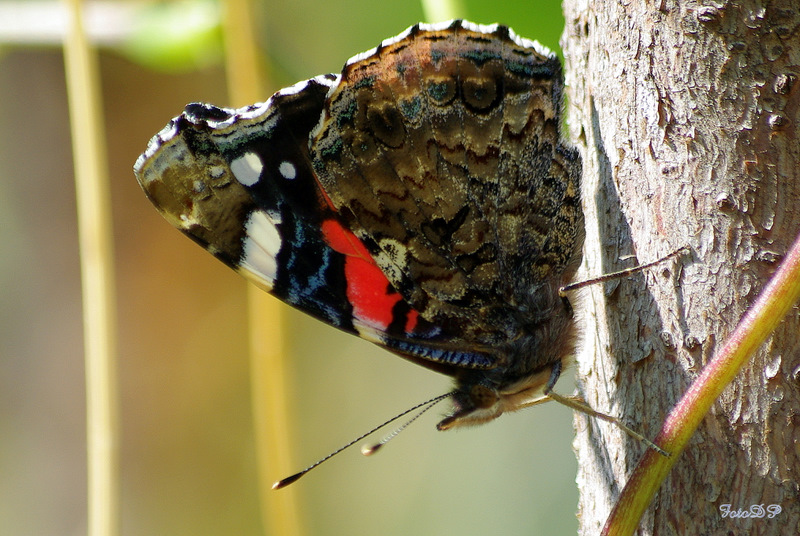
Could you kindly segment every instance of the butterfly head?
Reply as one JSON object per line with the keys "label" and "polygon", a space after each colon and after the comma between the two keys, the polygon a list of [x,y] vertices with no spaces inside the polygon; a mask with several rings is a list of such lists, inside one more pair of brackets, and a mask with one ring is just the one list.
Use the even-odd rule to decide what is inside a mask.
{"label": "butterfly head", "polygon": [[517,382],[500,387],[487,383],[484,378],[465,378],[460,381],[457,389],[452,396],[453,410],[451,414],[438,423],[437,429],[441,431],[459,427],[478,425],[495,419],[504,413],[518,410],[536,403],[544,398],[544,389],[551,376],[551,368],[546,368],[531,376]]}

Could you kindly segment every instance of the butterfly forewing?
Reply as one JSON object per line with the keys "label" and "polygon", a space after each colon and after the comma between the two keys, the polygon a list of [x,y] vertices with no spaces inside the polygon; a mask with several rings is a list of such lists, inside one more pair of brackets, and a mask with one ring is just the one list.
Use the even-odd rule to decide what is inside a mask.
{"label": "butterfly forewing", "polygon": [[282,300],[330,324],[392,349],[402,355],[464,366],[490,367],[490,358],[474,350],[461,351],[449,342],[445,331],[421,318],[394,288],[361,242],[337,215],[315,177],[308,154],[308,134],[318,122],[325,96],[335,77],[319,77],[278,92],[268,102],[233,111],[204,104],[191,104],[154,139],[135,167],[138,179],[150,199],[170,222],[231,267]]}

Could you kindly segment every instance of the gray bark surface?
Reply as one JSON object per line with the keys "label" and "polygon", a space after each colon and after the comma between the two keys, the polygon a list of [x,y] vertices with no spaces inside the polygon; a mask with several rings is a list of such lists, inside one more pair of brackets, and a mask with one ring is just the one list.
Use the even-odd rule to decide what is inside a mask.
{"label": "gray bark surface", "polygon": [[[587,224],[584,276],[599,275],[637,264],[621,258],[632,254],[642,264],[688,244],[693,254],[636,276],[592,287],[576,305],[585,327],[585,345],[578,364],[579,390],[593,408],[615,415],[648,437],[654,437],[671,408],[722,344],[760,292],[800,229],[800,6],[791,1],[720,1],[703,5],[693,2],[614,2],[566,0],[564,46],[570,135],[584,155],[584,202]],[[800,534],[800,316],[796,307],[715,404],[651,505],[639,529],[642,534]],[[576,414],[580,534],[597,534],[645,447],[615,427]],[[726,504],[732,510],[750,511],[753,505],[778,505],[782,512],[774,517],[731,518],[722,514]]]}

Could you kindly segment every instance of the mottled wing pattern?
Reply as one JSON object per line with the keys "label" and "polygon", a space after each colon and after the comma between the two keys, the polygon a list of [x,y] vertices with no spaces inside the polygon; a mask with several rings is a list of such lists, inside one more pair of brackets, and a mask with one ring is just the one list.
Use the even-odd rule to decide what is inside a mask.
{"label": "mottled wing pattern", "polygon": [[326,103],[320,124],[312,134],[311,155],[317,176],[340,217],[364,244],[393,286],[424,319],[452,334],[451,342],[465,347],[489,347],[518,337],[525,328],[522,324],[545,320],[537,318],[535,295],[540,287],[570,277],[579,260],[583,226],[579,195],[580,160],[576,152],[560,144],[559,131],[562,78],[557,57],[534,42],[521,39],[502,26],[480,27],[456,20],[446,26],[418,26],[349,61]]}
{"label": "mottled wing pattern", "polygon": [[453,347],[448,332],[424,320],[396,291],[366,249],[335,213],[314,175],[309,154],[309,133],[319,121],[326,95],[339,79],[328,74],[279,91],[266,102],[237,110],[224,109],[205,104],[191,104],[154,137],[134,168],[143,190],[168,221],[221,260],[276,297],[336,327],[361,336],[434,368],[438,364],[483,368],[493,365],[493,357],[476,349]]}

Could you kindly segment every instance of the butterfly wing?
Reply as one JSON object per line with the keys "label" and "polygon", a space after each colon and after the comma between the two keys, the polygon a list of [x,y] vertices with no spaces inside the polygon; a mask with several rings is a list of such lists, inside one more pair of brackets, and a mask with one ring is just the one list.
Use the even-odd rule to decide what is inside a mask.
{"label": "butterfly wing", "polygon": [[425,320],[397,292],[359,239],[337,215],[313,173],[308,147],[309,133],[318,122],[327,94],[339,79],[327,74],[279,91],[265,103],[233,111],[204,104],[191,104],[154,137],[134,167],[137,179],[152,202],[167,220],[207,250],[265,290],[293,306],[347,332],[354,333],[437,370],[452,373],[447,367],[491,367],[494,357],[478,349],[459,349],[448,342],[452,337],[446,330]]}
{"label": "butterfly wing", "polygon": [[558,57],[533,42],[518,38],[503,26],[480,27],[456,20],[445,27],[418,26],[347,63],[340,82],[328,98],[320,125],[312,135],[311,155],[318,178],[342,220],[365,245],[392,285],[421,316],[436,326],[446,326],[462,347],[497,347],[522,336],[529,325],[545,322],[561,282],[570,277],[579,264],[583,225],[579,194],[580,160],[576,152],[560,144],[559,131],[562,79]]}

